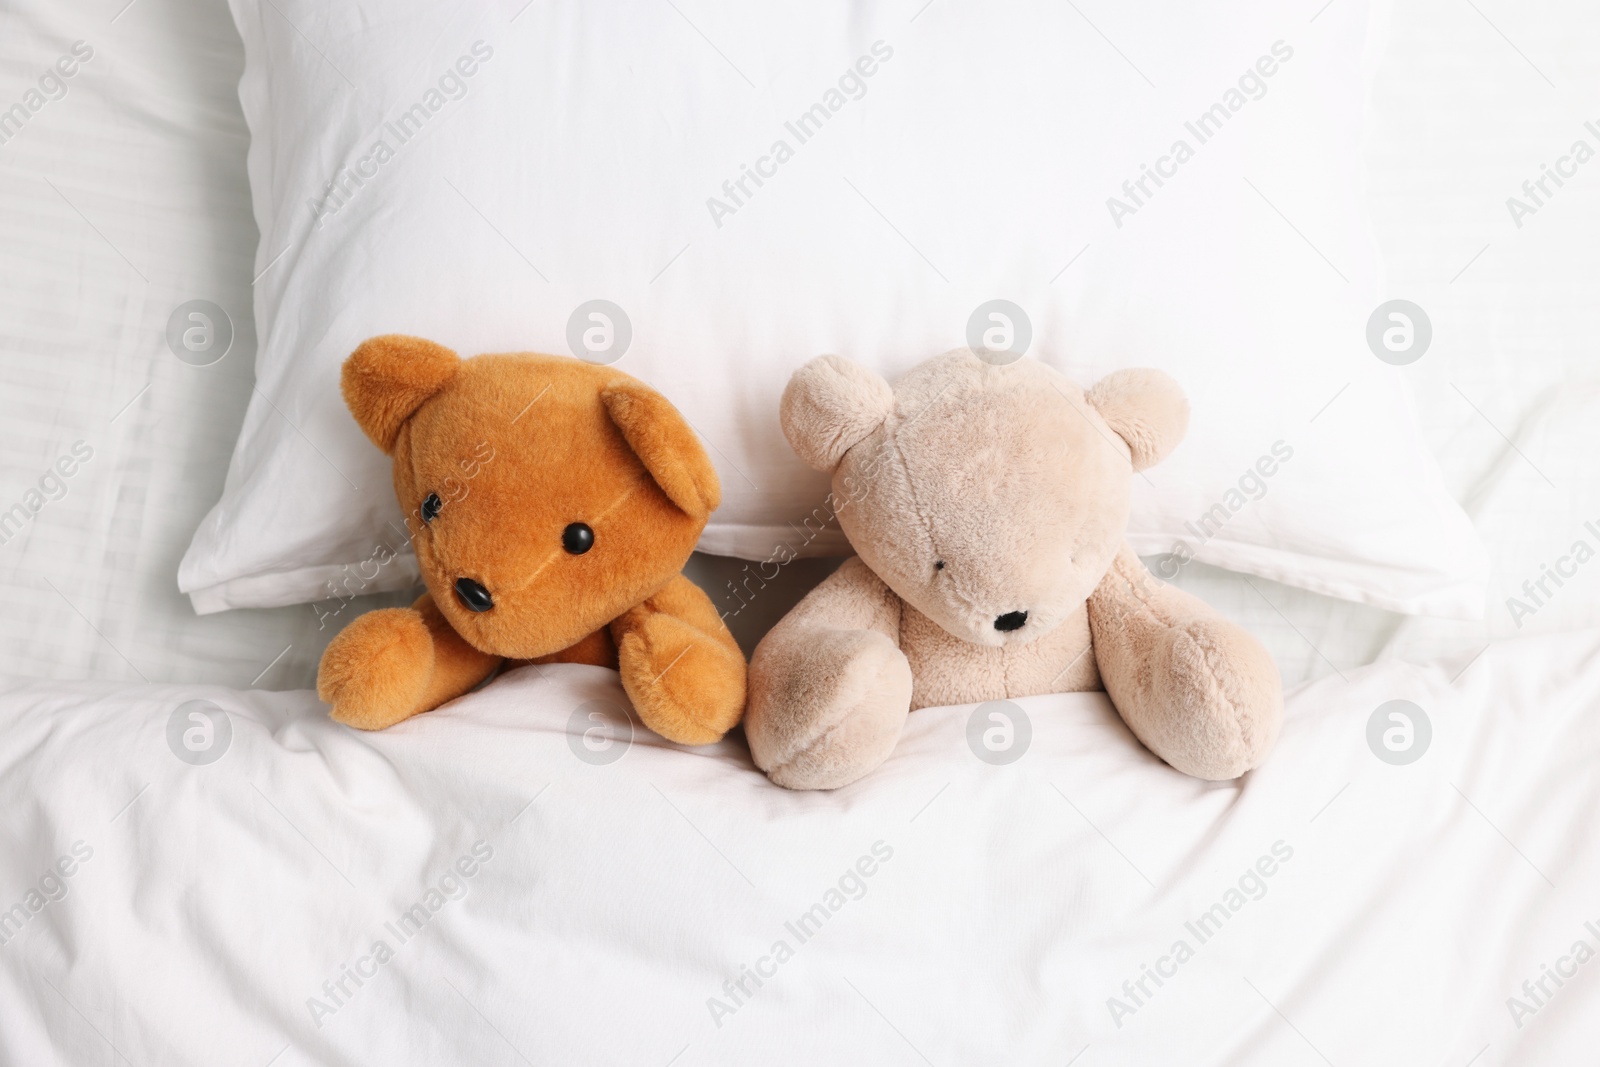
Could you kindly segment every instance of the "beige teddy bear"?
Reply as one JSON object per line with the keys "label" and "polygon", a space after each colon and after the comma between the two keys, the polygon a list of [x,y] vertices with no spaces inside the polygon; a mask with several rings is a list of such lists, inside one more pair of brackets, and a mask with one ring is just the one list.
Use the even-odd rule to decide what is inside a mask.
{"label": "beige teddy bear", "polygon": [[752,658],[746,731],[755,762],[779,785],[796,789],[839,787],[861,778],[888,757],[911,710],[1049,693],[1105,689],[1131,731],[1155,754],[1183,773],[1210,780],[1231,779],[1260,764],[1278,736],[1282,714],[1281,682],[1272,659],[1255,639],[1198,599],[1155,580],[1125,543],[1133,474],[1164,458],[1185,432],[1188,406],[1175,381],[1153,369],[1115,371],[1087,392],[1039,361],[1023,360],[1001,365],[960,349],[925,362],[891,386],[878,375],[838,356],[818,357],[796,372],[783,395],[780,421],[793,449],[812,467],[832,474],[832,506],[857,553],[791,611],[761,642]]}

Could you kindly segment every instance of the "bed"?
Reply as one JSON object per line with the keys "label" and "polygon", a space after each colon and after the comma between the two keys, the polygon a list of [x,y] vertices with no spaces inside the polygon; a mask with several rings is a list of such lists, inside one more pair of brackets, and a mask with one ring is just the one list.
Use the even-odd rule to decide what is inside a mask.
{"label": "bed", "polygon": [[[0,906],[30,917],[0,923],[0,1058],[12,1063],[727,1062],[759,1054],[799,1063],[852,1055],[895,1061],[1579,1063],[1595,1039],[1596,837],[1599,567],[1580,568],[1535,604],[1525,591],[1600,518],[1600,482],[1587,467],[1600,441],[1600,370],[1586,340],[1596,335],[1595,192],[1580,178],[1517,226],[1505,200],[1582,130],[1600,20],[1573,4],[1544,15],[1481,5],[1418,4],[1396,11],[1375,92],[1370,195],[1393,285],[1452,327],[1406,375],[1435,456],[1492,555],[1487,612],[1475,622],[1404,616],[1191,562],[1174,579],[1251,629],[1276,657],[1290,693],[1284,739],[1268,767],[1237,784],[1209,786],[1176,777],[1134,746],[1099,695],[1028,698],[1034,747],[1009,769],[956,759],[970,708],[922,711],[884,772],[836,795],[791,796],[768,785],[737,738],[687,755],[630,726],[614,674],[583,667],[524,669],[438,713],[372,737],[334,727],[309,688],[331,629],[306,605],[197,616],[172,577],[193,532],[217,497],[254,383],[256,245],[237,88],[244,55],[227,7],[198,0],[23,7],[0,16],[0,91],[17,100],[62,56],[77,55],[79,72],[0,145],[7,234],[0,258],[0,367],[9,408],[0,429],[0,509],[79,449],[77,471],[0,551],[9,611],[0,614],[1,748]],[[1394,699],[1426,709],[1432,754],[1409,767],[1375,761],[1365,737],[1372,710]],[[232,326],[227,351],[205,366],[177,360],[165,337],[177,309],[199,299],[221,308]],[[837,561],[802,561],[733,625],[745,647]],[[174,760],[189,729],[228,734],[216,765]],[[702,554],[690,573],[715,595],[745,564]],[[615,760],[588,762],[572,746],[579,708]]]}
{"label": "bed", "polygon": [[[687,755],[629,724],[614,673],[581,665],[521,670],[473,696],[379,735],[355,735],[330,722],[312,694],[106,683],[25,683],[4,692],[5,807],[40,813],[8,846],[6,908],[42,882],[49,905],[0,944],[4,1056],[12,1063],[729,1063],[770,1056],[782,1062],[1271,1063],[1583,1063],[1592,1041],[1597,996],[1579,944],[1600,944],[1594,907],[1600,641],[1593,633],[1500,642],[1478,657],[1357,668],[1296,690],[1277,757],[1239,785],[1212,785],[1177,776],[1135,746],[1100,693],[1023,699],[1032,747],[1008,767],[964,757],[968,707],[919,712],[884,772],[834,795],[774,790],[736,739]],[[1363,730],[1369,709],[1399,697],[1426,708],[1434,732],[1426,758],[1406,767],[1374,761]],[[230,741],[214,765],[171,759],[168,720],[189,701],[223,711]]]}

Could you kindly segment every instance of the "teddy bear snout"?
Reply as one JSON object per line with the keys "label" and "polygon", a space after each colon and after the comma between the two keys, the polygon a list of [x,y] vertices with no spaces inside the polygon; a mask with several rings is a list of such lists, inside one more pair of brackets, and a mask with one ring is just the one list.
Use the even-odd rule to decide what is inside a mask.
{"label": "teddy bear snout", "polygon": [[998,616],[994,622],[994,629],[1003,632],[1010,632],[1018,630],[1025,626],[1029,615],[1026,610],[1008,612]]}
{"label": "teddy bear snout", "polygon": [[472,579],[463,577],[456,580],[454,588],[457,598],[466,609],[475,613],[486,612],[494,606],[493,600],[488,590],[482,584]]}

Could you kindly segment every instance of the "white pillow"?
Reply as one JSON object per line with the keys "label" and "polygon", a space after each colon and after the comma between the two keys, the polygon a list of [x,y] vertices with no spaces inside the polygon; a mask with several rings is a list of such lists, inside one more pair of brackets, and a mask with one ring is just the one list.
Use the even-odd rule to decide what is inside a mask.
{"label": "white pillow", "polygon": [[1012,342],[1087,384],[1115,366],[1161,366],[1185,386],[1194,410],[1188,441],[1139,482],[1130,538],[1137,551],[1205,561],[1397,610],[1462,615],[1481,613],[1485,554],[1423,445],[1400,371],[1368,350],[1368,320],[1384,295],[1360,191],[1361,138],[1371,38],[1365,4],[1333,4],[1309,23],[1268,0],[1130,7],[1021,0],[1004,4],[720,3],[470,2],[230,0],[248,52],[240,93],[253,136],[248,165],[262,239],[257,264],[258,382],[220,502],[197,532],[179,574],[198,611],[274,605],[401,587],[416,579],[384,457],[364,439],[339,399],[338,365],[363,338],[386,331],[420,334],[467,354],[612,345],[600,355],[667,393],[702,435],[723,479],[724,502],[699,547],[756,560],[848,551],[835,526],[815,536],[804,521],[824,502],[828,484],[791,454],[777,424],[777,401],[792,370],[820,352],[840,352],[892,376],[966,340],[980,304],[1011,301]]}

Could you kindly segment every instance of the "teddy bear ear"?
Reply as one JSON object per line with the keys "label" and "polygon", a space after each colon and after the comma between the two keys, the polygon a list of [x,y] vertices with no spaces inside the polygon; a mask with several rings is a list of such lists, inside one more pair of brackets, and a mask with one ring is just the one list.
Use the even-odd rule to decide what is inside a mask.
{"label": "teddy bear ear", "polygon": [[693,519],[704,521],[720,503],[720,483],[715,470],[694,431],[665,396],[635,380],[623,377],[602,389],[599,398],[628,445],[672,503]]}
{"label": "teddy bear ear", "polygon": [[873,372],[838,355],[823,355],[809,361],[792,375],[780,403],[780,422],[791,447],[803,461],[816,470],[832,473],[849,450],[864,439],[893,412],[894,396],[888,382]]}
{"label": "teddy bear ear", "polygon": [[401,428],[426,400],[438,393],[458,372],[462,360],[451,350],[428,340],[402,335],[383,335],[364,341],[344,362],[341,374],[341,390],[347,405],[362,431],[386,454],[392,453]]}
{"label": "teddy bear ear", "polygon": [[1112,428],[1129,446],[1134,470],[1140,471],[1157,463],[1172,451],[1186,432],[1189,413],[1188,403],[1178,383],[1160,370],[1137,368],[1114,371],[1103,378],[1088,391],[1086,398]]}

